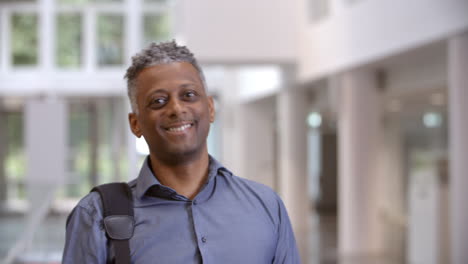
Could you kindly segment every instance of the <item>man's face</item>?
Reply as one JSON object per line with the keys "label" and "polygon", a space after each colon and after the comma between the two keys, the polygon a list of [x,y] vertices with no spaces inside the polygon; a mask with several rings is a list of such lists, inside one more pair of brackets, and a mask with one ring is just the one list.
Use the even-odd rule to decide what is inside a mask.
{"label": "man's face", "polygon": [[206,150],[206,139],[208,135],[210,123],[214,121],[214,108],[212,98],[207,96],[205,89],[196,69],[188,62],[176,62],[145,68],[136,78],[138,115],[134,113],[129,113],[129,120],[132,131],[137,137],[143,136],[148,144],[152,155],[161,158],[170,159],[193,154]]}

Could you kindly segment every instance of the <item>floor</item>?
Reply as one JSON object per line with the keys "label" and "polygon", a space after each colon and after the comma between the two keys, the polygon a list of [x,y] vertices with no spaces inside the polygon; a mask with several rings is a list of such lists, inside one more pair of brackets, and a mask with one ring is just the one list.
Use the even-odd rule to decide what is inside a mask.
{"label": "floor", "polygon": [[311,211],[310,218],[310,237],[309,243],[310,247],[309,256],[309,264],[405,264],[402,260],[398,260],[387,258],[374,258],[344,259],[338,259],[337,250],[338,243],[337,242],[337,219],[336,215],[319,215]]}

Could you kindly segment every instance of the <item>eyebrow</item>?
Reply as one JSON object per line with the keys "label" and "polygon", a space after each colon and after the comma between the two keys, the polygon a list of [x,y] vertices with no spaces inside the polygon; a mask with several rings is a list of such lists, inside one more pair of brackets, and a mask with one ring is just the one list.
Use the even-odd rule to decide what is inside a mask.
{"label": "eyebrow", "polygon": [[[169,93],[169,91],[167,89],[163,88],[159,88],[149,93],[148,96],[150,96],[154,94],[161,93]],[[179,84],[179,88],[181,88],[196,87],[200,86],[194,83],[184,83],[180,85]]]}
{"label": "eyebrow", "polygon": [[167,90],[163,88],[158,88],[160,89],[157,89],[148,94],[148,98],[149,97],[157,93],[168,93],[168,92]]}
{"label": "eyebrow", "polygon": [[195,87],[200,86],[194,83],[185,83],[183,84],[182,84],[178,87],[183,88],[193,87],[193,86]]}

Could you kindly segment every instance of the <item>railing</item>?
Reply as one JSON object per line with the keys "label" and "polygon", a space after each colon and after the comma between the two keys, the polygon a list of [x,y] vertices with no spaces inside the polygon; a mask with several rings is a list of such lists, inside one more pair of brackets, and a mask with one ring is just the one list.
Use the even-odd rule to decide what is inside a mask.
{"label": "railing", "polygon": [[4,260],[1,261],[1,263],[8,264],[13,264],[16,259],[21,255],[28,249],[31,248],[34,236],[38,229],[45,219],[50,209],[55,197],[56,192],[60,186],[56,185],[57,186],[48,186],[47,191],[43,192],[44,194],[42,201],[34,201],[34,204],[40,205],[36,207],[30,205],[31,212],[27,215],[26,226],[23,230],[23,232],[15,243],[13,247],[9,250],[7,255]]}

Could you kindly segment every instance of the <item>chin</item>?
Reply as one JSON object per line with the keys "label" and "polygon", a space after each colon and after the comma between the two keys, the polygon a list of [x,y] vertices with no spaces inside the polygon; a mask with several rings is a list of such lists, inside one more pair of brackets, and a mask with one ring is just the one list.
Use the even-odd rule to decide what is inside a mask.
{"label": "chin", "polygon": [[202,148],[192,147],[173,147],[169,149],[168,148],[165,152],[167,157],[172,157],[178,159],[183,159],[192,158],[196,156],[202,152]]}
{"label": "chin", "polygon": [[202,155],[207,150],[206,146],[206,142],[195,141],[187,142],[189,141],[176,143],[167,141],[150,148],[152,153],[159,159],[170,163],[174,163],[192,160],[196,159]]}

